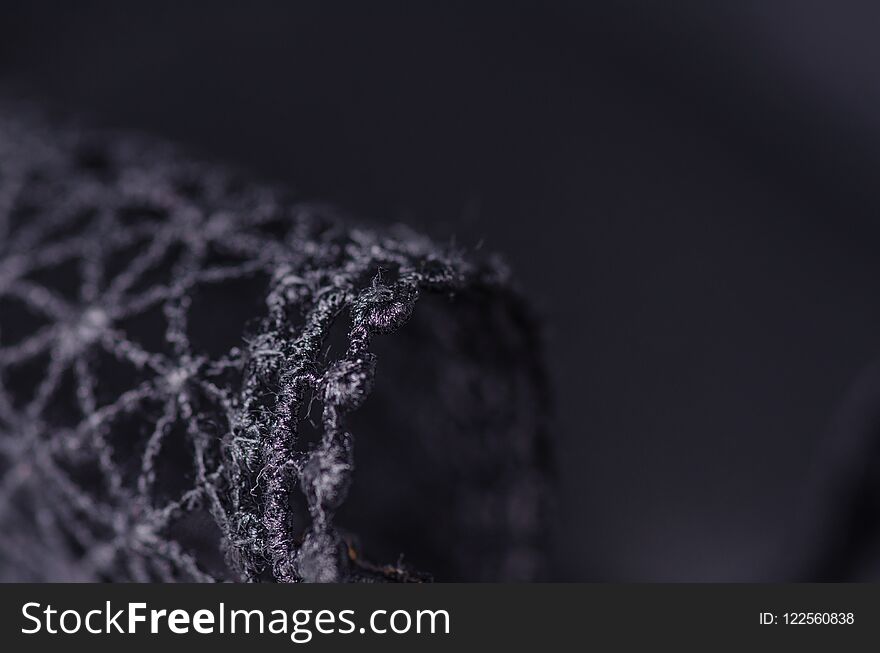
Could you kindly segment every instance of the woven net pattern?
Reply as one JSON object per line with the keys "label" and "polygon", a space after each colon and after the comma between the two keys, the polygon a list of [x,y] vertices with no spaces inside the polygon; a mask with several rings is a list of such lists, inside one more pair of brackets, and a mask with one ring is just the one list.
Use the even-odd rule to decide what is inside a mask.
{"label": "woven net pattern", "polygon": [[[351,225],[329,208],[300,201],[278,189],[252,183],[235,172],[195,161],[169,146],[143,138],[47,126],[0,109],[0,576],[16,580],[277,581],[423,580],[432,570],[415,571],[402,561],[379,565],[365,561],[356,536],[334,523],[355,476],[354,438],[349,422],[371,393],[377,369],[376,341],[408,324],[420,299],[430,294],[439,300],[424,322],[433,341],[445,342],[452,371],[430,377],[441,408],[466,417],[453,434],[424,431],[430,459],[450,471],[459,513],[437,535],[474,579],[532,579],[542,570],[546,501],[545,438],[540,376],[529,318],[500,263],[480,261],[405,230],[378,231]],[[460,296],[472,296],[473,315],[492,305],[520,349],[501,351],[497,375],[480,376],[480,350],[507,336],[468,322],[456,331],[454,304]],[[467,529],[489,534],[466,554],[456,547],[467,547]],[[490,417],[477,419],[474,407],[489,408]]]}

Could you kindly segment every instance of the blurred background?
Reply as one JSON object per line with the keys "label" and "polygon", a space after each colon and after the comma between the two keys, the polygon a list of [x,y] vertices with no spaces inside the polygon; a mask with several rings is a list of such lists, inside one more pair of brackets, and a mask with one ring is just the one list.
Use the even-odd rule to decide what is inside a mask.
{"label": "blurred background", "polygon": [[463,2],[59,2],[3,0],[0,16],[0,85],[102,126],[149,131],[381,222],[407,222],[441,239],[503,253],[546,325],[547,359],[556,398],[556,438],[561,500],[555,535],[555,579],[627,581],[880,580],[880,298],[880,221],[880,72],[879,5],[824,2],[722,3],[586,2],[484,3]]}

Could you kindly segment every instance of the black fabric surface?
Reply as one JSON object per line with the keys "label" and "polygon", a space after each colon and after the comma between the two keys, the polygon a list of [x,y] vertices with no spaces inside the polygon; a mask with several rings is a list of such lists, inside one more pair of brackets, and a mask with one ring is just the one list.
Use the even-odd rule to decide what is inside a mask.
{"label": "black fabric surface", "polygon": [[509,3],[209,2],[62,2],[6,0],[0,20],[0,79],[63,114],[82,114],[94,125],[147,130],[275,180],[383,223],[406,222],[443,242],[504,253],[547,328],[548,369],[556,403],[561,506],[554,527],[554,578],[578,580],[759,580],[876,578],[876,422],[871,389],[880,343],[877,171],[880,167],[877,10],[871,3],[783,2],[516,2]]}

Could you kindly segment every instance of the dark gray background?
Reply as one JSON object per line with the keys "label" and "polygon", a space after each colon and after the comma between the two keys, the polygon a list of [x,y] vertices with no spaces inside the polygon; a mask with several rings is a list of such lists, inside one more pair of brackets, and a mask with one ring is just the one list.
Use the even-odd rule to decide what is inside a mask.
{"label": "dark gray background", "polygon": [[[574,642],[639,650],[652,641],[674,641],[681,651],[700,651],[720,635],[732,650],[772,649],[805,651],[874,650],[880,625],[876,618],[876,584],[801,585],[625,585],[569,584],[520,585],[439,583],[428,585],[299,585],[293,593],[288,585],[204,584],[170,585],[26,584],[5,586],[0,596],[0,609],[6,617],[0,621],[0,637],[17,650],[83,645],[95,653],[126,651],[187,651],[224,642],[269,652],[297,650],[287,634],[257,634],[258,622],[254,616],[250,633],[244,633],[238,616],[236,633],[230,633],[231,610],[262,610],[266,626],[279,615],[271,611],[313,610],[310,615],[298,614],[299,621],[314,634],[305,648],[310,651],[442,651],[493,647],[518,650],[540,650],[548,645],[548,633],[554,642]],[[20,612],[27,601],[62,611],[72,609],[83,615],[91,610],[123,612],[117,623],[126,628],[128,603],[145,602],[147,616],[150,610],[207,610],[214,614],[217,630],[222,602],[225,634],[171,634],[160,617],[156,635],[149,633],[150,622],[137,624],[136,634],[97,635],[81,632],[74,635],[38,633],[24,636],[20,630],[36,627]],[[785,627],[785,613],[853,613],[853,624]],[[404,609],[412,616],[412,629],[403,635],[370,633],[373,610],[388,610],[375,616],[374,626],[383,630],[395,609]],[[429,634],[429,618],[423,616],[421,633],[414,632],[417,611],[444,609],[449,613],[450,634]],[[328,629],[346,630],[350,627],[339,621],[340,610],[353,610],[354,614],[342,614],[367,633],[329,634]],[[767,611],[779,619],[775,625],[760,625],[759,616]],[[320,610],[332,610],[336,618],[324,613],[321,634],[315,621]],[[106,627],[98,616],[93,616],[92,627]],[[399,614],[394,624],[401,630],[406,620]],[[57,633],[59,616],[55,613],[52,624]],[[437,631],[441,631],[443,618],[439,615]],[[68,616],[66,626],[72,626],[74,619]]]}
{"label": "dark gray background", "polygon": [[0,20],[0,82],[103,125],[146,129],[379,220],[411,222],[441,238],[501,251],[547,322],[548,360],[557,398],[559,463],[564,498],[557,528],[557,578],[577,580],[771,580],[811,576],[801,560],[820,547],[819,531],[836,528],[825,503],[828,451],[847,465],[864,455],[861,435],[844,442],[831,427],[837,406],[861,372],[880,352],[878,228],[880,141],[880,41],[876,37],[880,8],[836,3],[779,2],[711,3],[319,3],[43,2],[6,0]]}

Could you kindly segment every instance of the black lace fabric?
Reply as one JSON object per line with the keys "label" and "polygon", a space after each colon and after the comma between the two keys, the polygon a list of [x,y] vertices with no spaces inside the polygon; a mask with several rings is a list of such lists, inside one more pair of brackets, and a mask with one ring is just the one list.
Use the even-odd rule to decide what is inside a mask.
{"label": "black lace fabric", "polygon": [[374,229],[231,171],[194,160],[172,147],[141,137],[54,126],[4,105],[0,110],[0,579],[70,581],[309,581],[532,580],[544,577],[550,489],[547,399],[534,320],[498,260],[434,242],[403,228]]}

